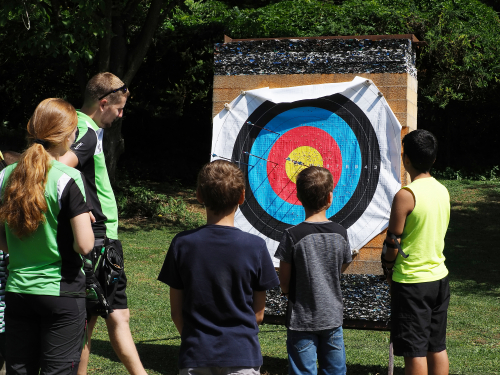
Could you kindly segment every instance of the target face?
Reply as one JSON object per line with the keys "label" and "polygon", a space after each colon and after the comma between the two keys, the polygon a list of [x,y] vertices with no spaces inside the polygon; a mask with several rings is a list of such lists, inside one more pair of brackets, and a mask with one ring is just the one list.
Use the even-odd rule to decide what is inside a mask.
{"label": "target face", "polygon": [[325,167],[332,173],[335,183],[333,204],[326,213],[330,220],[340,223],[347,229],[362,215],[373,197],[378,182],[380,167],[379,145],[371,123],[361,110],[351,101],[338,93],[329,97],[278,104],[266,101],[253,112],[239,132],[233,152],[232,158],[247,164],[242,168],[247,179],[246,203],[240,207],[242,213],[261,233],[279,242],[285,228],[298,224],[305,219],[304,210],[297,198],[295,180],[298,173],[307,166],[313,165]]}
{"label": "target face", "polygon": [[[236,225],[267,240],[272,255],[285,229],[305,220],[305,212],[296,195],[296,177],[301,170],[312,165],[327,168],[332,174],[334,181],[333,202],[326,214],[329,219],[347,228],[352,248],[360,248],[387,225],[393,195],[400,188],[399,149],[400,126],[394,116],[381,116],[380,110],[387,112],[380,97],[365,95],[364,102],[359,94],[363,86],[329,95],[279,102],[280,93],[269,95],[272,90],[256,90],[255,97],[248,92],[244,98],[240,97],[232,103],[231,110],[220,119],[214,118],[213,159],[222,158],[237,163],[246,176],[245,204],[241,205],[235,219]],[[386,125],[388,117],[392,125],[389,133],[395,140],[388,140],[387,125],[380,131],[380,118]],[[385,208],[384,215],[369,213],[372,205]],[[366,110],[371,105],[379,110],[372,113]],[[330,92],[334,84],[317,86],[330,86]]]}

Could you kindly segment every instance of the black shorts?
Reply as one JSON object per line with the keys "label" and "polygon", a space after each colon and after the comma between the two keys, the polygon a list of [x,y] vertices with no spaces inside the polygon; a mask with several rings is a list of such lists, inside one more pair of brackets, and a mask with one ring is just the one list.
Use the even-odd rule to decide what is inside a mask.
{"label": "black shorts", "polygon": [[446,349],[446,338],[447,312],[450,296],[448,276],[440,280],[432,282],[411,284],[405,283],[392,282],[391,305],[392,309],[391,316],[391,336],[394,346],[394,354],[398,356],[411,357],[425,357],[428,352],[439,352]]}
{"label": "black shorts", "polygon": [[[127,282],[126,273],[125,275],[125,268],[116,286],[112,288],[107,287],[103,281],[101,286],[108,301],[108,302],[113,310],[118,309],[128,309],[126,290]],[[104,243],[104,238],[96,238],[93,251],[98,254],[100,253]],[[123,251],[121,243],[119,240],[114,240],[110,239],[110,244],[113,244],[116,250],[120,253],[123,259]]]}
{"label": "black shorts", "polygon": [[38,369],[42,369],[43,374],[71,375],[77,372],[83,343],[86,313],[84,298],[52,296],[44,296],[7,292],[6,299],[5,319],[6,323],[6,340],[8,344],[6,350],[7,373],[17,375],[38,373]]}
{"label": "black shorts", "polygon": [[[127,281],[125,270],[125,266],[123,272],[118,283],[116,291],[111,301],[107,300],[110,304],[112,309],[126,309],[128,308],[126,291]],[[115,248],[121,253],[123,259],[123,251],[121,242],[118,240],[110,240],[110,242],[114,244]]]}

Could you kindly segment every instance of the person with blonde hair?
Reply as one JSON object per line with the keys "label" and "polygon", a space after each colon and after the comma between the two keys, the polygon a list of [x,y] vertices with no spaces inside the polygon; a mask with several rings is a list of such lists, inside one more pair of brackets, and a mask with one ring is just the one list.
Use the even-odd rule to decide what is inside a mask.
{"label": "person with blonde hair", "polygon": [[43,101],[38,105],[27,125],[29,146],[18,161],[0,172],[0,248],[10,254],[9,273],[6,289],[6,310],[7,374],[76,374],[80,357],[85,325],[85,279],[82,256],[92,250],[94,240],[83,178],[80,172],[61,163],[57,160],[66,153],[75,139],[78,118],[72,105],[61,99],[51,98]]}
{"label": "person with blonde hair", "polygon": [[[103,146],[104,131],[112,126],[114,122],[122,117],[130,90],[117,76],[108,72],[101,72],[92,77],[88,82],[85,90],[83,107],[77,111],[79,133],[75,143],[71,147],[70,151],[63,156],[62,162],[81,171],[88,184],[89,200],[92,206],[92,212],[96,219],[92,226],[95,237],[94,249],[88,257],[93,266],[97,271],[95,276],[106,298],[105,305],[89,299],[87,303],[88,315],[88,340],[82,352],[78,375],[86,375],[91,347],[91,336],[99,315],[104,317],[111,345],[119,358],[131,375],[146,375],[130,331],[129,322],[130,316],[126,291],[127,279],[124,267],[122,245],[118,238],[118,213],[116,201],[107,170]],[[107,249],[113,249],[116,264],[120,263],[121,272],[109,279],[97,263],[103,247]]]}

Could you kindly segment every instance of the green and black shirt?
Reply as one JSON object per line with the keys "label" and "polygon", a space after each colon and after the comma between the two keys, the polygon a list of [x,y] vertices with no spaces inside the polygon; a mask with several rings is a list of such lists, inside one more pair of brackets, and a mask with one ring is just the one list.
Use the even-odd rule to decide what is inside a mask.
{"label": "green and black shirt", "polygon": [[[48,208],[45,214],[45,220],[31,236],[21,239],[13,235],[6,223],[5,226],[7,243],[9,248],[9,274],[6,291],[18,293],[41,295],[85,297],[85,275],[82,268],[83,264],[82,256],[74,251],[73,245],[74,239],[70,219],[91,210],[85,200],[86,193],[83,178],[80,172],[54,160],[48,173],[45,188],[45,196]],[[11,174],[18,163],[7,166],[0,174],[0,197],[2,197]]]}
{"label": "green and black shirt", "polygon": [[103,149],[103,129],[99,128],[95,122],[87,115],[77,110],[78,120],[78,135],[76,141],[71,147],[78,159],[78,165],[76,168],[81,171],[85,178],[88,190],[88,201],[92,208],[96,221],[93,225],[93,229],[96,237],[103,237],[105,233],[107,237],[111,239],[118,239],[118,215],[115,197],[110,182],[107,171]]}

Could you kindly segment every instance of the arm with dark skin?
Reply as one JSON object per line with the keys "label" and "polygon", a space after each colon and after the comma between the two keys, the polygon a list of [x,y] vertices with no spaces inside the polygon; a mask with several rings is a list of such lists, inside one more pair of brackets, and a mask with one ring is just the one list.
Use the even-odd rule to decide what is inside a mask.
{"label": "arm with dark skin", "polygon": [[[401,189],[395,196],[392,205],[388,229],[392,233],[397,236],[401,236],[404,229],[407,216],[412,212],[415,206],[415,202],[414,197],[411,191],[407,189]],[[394,245],[394,248],[388,247],[385,257],[385,260],[392,263],[396,258],[398,254],[398,250],[393,239],[386,236],[387,243]],[[391,281],[391,275],[388,276],[388,281]]]}

